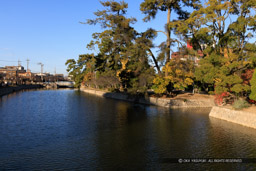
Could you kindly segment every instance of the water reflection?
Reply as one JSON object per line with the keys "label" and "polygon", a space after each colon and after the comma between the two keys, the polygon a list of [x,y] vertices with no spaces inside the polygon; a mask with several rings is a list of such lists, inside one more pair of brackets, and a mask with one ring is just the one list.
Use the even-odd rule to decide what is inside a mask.
{"label": "water reflection", "polygon": [[127,169],[143,170],[196,169],[210,170],[208,168],[219,169],[253,169],[255,165],[249,164],[245,165],[229,164],[212,164],[194,165],[163,163],[161,159],[170,158],[176,158],[237,157],[256,157],[256,133],[250,129],[228,123],[208,117],[210,108],[178,109],[172,110],[159,107],[142,105],[98,97],[77,91],[67,90],[51,90],[49,91],[30,91],[16,94],[15,96],[4,96],[0,102],[0,168],[8,169],[25,170],[46,169],[55,170],[67,169],[71,170],[84,169],[89,170],[102,169],[106,170]]}
{"label": "water reflection", "polygon": [[[244,157],[251,158],[256,156],[256,149],[254,145],[256,141],[256,133],[255,129],[243,126],[237,126],[237,124],[231,123],[221,120],[214,118],[210,118],[210,122],[214,130],[211,131],[212,135],[215,139],[219,141],[218,145],[219,144],[222,145],[228,149],[232,150],[233,151],[229,153],[229,155],[236,154],[236,156],[240,157]],[[247,150],[239,151],[238,148],[241,149],[249,149]],[[214,143],[216,149],[219,147],[216,147],[217,143]],[[238,135],[244,135],[242,136],[236,136]]]}

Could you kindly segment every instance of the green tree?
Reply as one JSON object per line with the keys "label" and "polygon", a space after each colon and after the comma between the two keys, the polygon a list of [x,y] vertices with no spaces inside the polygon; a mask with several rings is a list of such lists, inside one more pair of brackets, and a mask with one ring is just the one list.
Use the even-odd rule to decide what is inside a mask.
{"label": "green tree", "polygon": [[68,59],[65,64],[66,66],[67,64],[67,71],[72,78],[75,83],[75,87],[81,88],[80,87],[82,82],[87,73],[92,73],[94,70],[95,66],[95,62],[94,55],[92,54],[82,54],[84,55],[79,55],[79,57],[77,61],[74,59]]}
{"label": "green tree", "polygon": [[149,29],[144,32],[138,34],[135,41],[134,48],[141,53],[137,55],[139,55],[143,54],[143,56],[148,56],[148,55],[152,57],[155,67],[156,68],[158,73],[161,74],[160,66],[159,65],[157,59],[151,50],[154,46],[152,40],[157,36],[157,32],[156,31],[152,29]]}
{"label": "green tree", "polygon": [[255,68],[254,73],[252,79],[250,82],[251,86],[251,92],[249,98],[256,101],[256,70]]}
{"label": "green tree", "polygon": [[104,81],[106,77],[107,73],[111,73],[112,77],[119,80],[120,84],[116,84],[115,80],[115,86],[120,85],[122,89],[131,89],[135,92],[139,89],[141,84],[143,88],[148,86],[149,82],[144,85],[141,80],[145,80],[150,81],[150,79],[141,79],[141,75],[148,76],[147,78],[151,78],[154,74],[154,70],[149,64],[149,56],[150,54],[155,63],[155,67],[160,70],[159,66],[157,65],[156,60],[150,49],[153,46],[152,41],[155,36],[155,32],[151,30],[147,30],[146,32],[142,33],[138,33],[131,25],[136,22],[136,18],[126,18],[126,11],[128,4],[123,1],[119,2],[112,1],[100,2],[105,8],[104,10],[95,12],[96,18],[91,20],[87,20],[86,24],[92,25],[99,24],[104,29],[102,32],[93,34],[93,39],[87,47],[90,49],[98,49],[98,55],[95,56],[96,60],[96,65],[97,77],[95,77],[96,81],[106,85],[106,81]]}
{"label": "green tree", "polygon": [[[89,19],[85,24],[93,25],[100,24],[104,31],[99,33],[93,33],[93,39],[87,48],[98,48],[99,52],[98,56],[99,60],[97,67],[100,75],[107,71],[112,70],[116,73],[116,77],[118,77],[117,73],[122,67],[122,61],[128,60],[129,56],[129,48],[132,44],[134,40],[136,35],[136,31],[130,25],[135,22],[137,22],[135,18],[125,18],[126,10],[129,5],[122,0],[120,3],[113,1],[100,2],[105,8],[104,10],[95,12],[96,19]],[[124,86],[126,86],[126,82],[120,78],[120,81],[123,81]]]}
{"label": "green tree", "polygon": [[66,66],[67,64],[67,72],[69,73],[69,77],[70,75],[72,79],[75,83],[75,87],[80,87],[83,77],[79,68],[76,64],[76,61],[73,59],[68,59],[65,64]]}
{"label": "green tree", "polygon": [[[256,29],[255,2],[254,0],[246,0],[248,1],[240,0],[235,1],[209,0],[201,9],[195,11],[191,14],[189,19],[186,20],[185,25],[181,26],[181,23],[176,24],[180,26],[176,29],[185,34],[187,32],[191,38],[191,40],[194,49],[203,51],[204,59],[200,60],[200,65],[196,70],[195,74],[197,79],[201,82],[214,85],[216,93],[231,92],[242,95],[250,90],[249,86],[243,83],[241,76],[247,70],[252,68],[255,66],[256,44],[250,43],[253,33]],[[231,16],[234,21],[230,20]]]}
{"label": "green tree", "polygon": [[181,20],[188,18],[189,14],[188,12],[182,9],[181,4],[188,7],[198,8],[197,4],[198,0],[143,0],[145,1],[141,3],[140,8],[140,9],[146,16],[143,20],[146,22],[152,20],[150,19],[154,19],[158,11],[167,11],[167,22],[165,27],[165,31],[157,31],[164,33],[166,36],[166,41],[163,45],[165,46],[163,48],[162,46],[163,53],[160,54],[160,57],[164,53],[166,54],[165,59],[166,63],[168,63],[170,59],[170,51],[171,43],[174,42],[174,39],[171,39],[171,32],[170,25],[176,20],[171,20],[171,12],[175,12],[179,15],[178,19]]}

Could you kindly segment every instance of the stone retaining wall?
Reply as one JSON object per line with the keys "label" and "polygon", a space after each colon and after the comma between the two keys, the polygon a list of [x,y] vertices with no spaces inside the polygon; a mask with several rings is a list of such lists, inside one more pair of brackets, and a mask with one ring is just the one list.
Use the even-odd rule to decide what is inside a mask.
{"label": "stone retaining wall", "polygon": [[164,98],[148,97],[136,97],[128,95],[128,94],[121,93],[103,92],[105,91],[91,89],[81,88],[80,90],[87,93],[92,94],[99,96],[121,100],[122,100],[139,103],[143,104],[160,106],[164,107],[175,108],[194,107],[211,107],[215,106],[214,101],[211,99],[185,99],[187,100],[181,99]]}
{"label": "stone retaining wall", "polygon": [[42,86],[40,85],[19,85],[21,86],[13,87],[4,87],[0,88],[0,97],[14,92],[26,89],[33,89],[42,88]]}
{"label": "stone retaining wall", "polygon": [[211,117],[212,117],[224,120],[235,123],[245,126],[249,127],[254,128],[256,129],[256,114],[248,112],[235,110],[222,107],[218,107],[217,106],[213,107],[209,115]]}

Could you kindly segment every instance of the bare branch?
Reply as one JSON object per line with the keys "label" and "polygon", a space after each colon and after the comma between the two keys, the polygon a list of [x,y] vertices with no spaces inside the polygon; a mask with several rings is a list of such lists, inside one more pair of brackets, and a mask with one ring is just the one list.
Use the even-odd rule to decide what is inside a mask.
{"label": "bare branch", "polygon": [[167,36],[168,38],[168,34],[165,32],[160,30],[155,32],[161,32]]}

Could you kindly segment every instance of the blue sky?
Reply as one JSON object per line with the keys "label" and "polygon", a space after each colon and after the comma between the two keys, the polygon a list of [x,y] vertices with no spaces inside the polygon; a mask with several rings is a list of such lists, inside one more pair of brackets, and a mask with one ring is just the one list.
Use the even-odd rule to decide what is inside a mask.
{"label": "blue sky", "polygon": [[[30,69],[34,72],[40,72],[40,66],[37,64],[40,62],[44,64],[44,71],[54,73],[55,67],[57,72],[67,75],[65,63],[67,59],[73,58],[77,59],[79,54],[92,53],[92,52],[86,49],[86,45],[90,42],[92,33],[102,31],[101,27],[82,24],[78,23],[87,21],[85,20],[95,18],[93,12],[104,9],[98,0],[29,0],[0,0],[0,67],[8,65],[18,65],[18,60],[22,61],[22,65],[26,68],[26,59],[30,59]],[[132,16],[137,18],[137,22],[134,26],[137,31],[142,32],[149,28],[153,28],[157,30],[163,30],[167,19],[165,12],[159,12],[154,20],[146,23],[142,21],[144,14],[139,10],[140,4],[144,0],[126,0],[129,6],[127,15],[128,17]],[[166,40],[165,34],[159,33],[154,42],[157,45]],[[172,12],[172,19],[177,16]],[[153,52],[157,53],[154,49]]]}
{"label": "blue sky", "polygon": [[[103,8],[102,7],[99,1],[79,0],[0,0],[0,67],[7,65],[17,65],[18,60],[22,61],[22,65],[26,68],[26,58],[30,59],[30,63],[29,65],[32,72],[40,72],[40,66],[36,64],[41,61],[44,65],[44,71],[54,73],[55,66],[57,73],[63,73],[67,76],[65,63],[67,59],[73,58],[77,59],[79,54],[92,53],[86,49],[86,45],[90,42],[92,33],[101,31],[100,26],[93,26],[78,23],[94,18],[93,12]],[[167,19],[165,13],[159,13],[156,18],[156,19],[151,22],[145,23],[141,20],[144,16],[139,9],[140,4],[144,0],[125,0],[129,5],[127,16],[135,16],[139,21],[133,26],[139,31],[144,31],[148,28],[152,27],[158,30],[163,30]],[[157,44],[165,40],[164,34],[163,36],[160,32],[155,44]]]}

